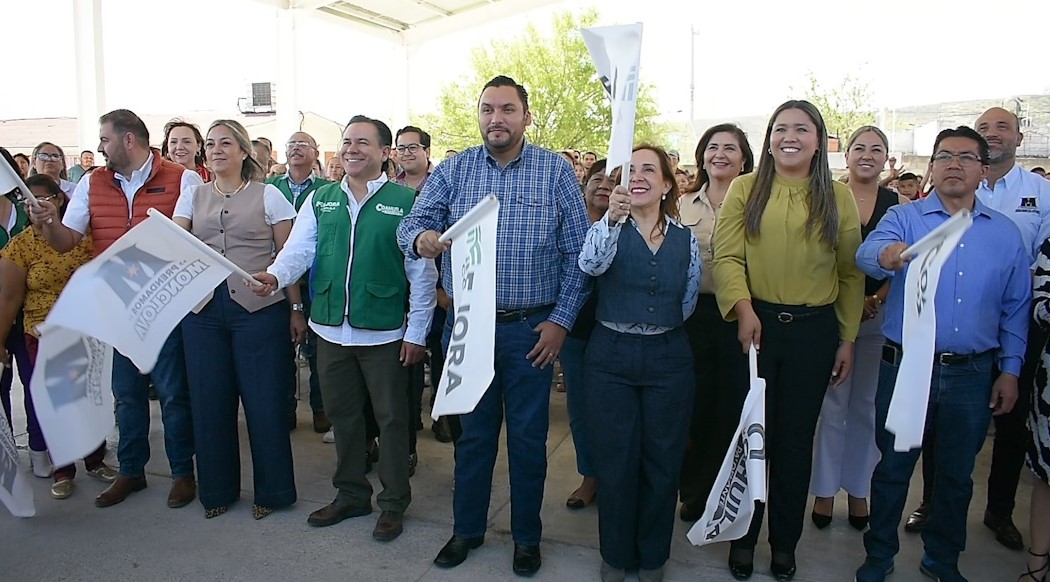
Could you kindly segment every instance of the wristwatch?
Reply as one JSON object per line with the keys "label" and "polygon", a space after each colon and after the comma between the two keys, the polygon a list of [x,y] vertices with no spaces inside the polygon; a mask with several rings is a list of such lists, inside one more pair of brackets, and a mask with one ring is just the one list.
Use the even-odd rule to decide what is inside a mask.
{"label": "wristwatch", "polygon": [[291,306],[292,311],[295,312],[304,312],[304,304],[302,303],[293,303]]}

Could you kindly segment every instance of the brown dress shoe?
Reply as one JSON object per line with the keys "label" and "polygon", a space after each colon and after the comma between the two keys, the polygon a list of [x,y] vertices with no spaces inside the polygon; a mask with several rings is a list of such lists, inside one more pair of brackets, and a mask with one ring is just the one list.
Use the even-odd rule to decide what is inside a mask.
{"label": "brown dress shoe", "polygon": [[308,520],[308,524],[315,527],[325,527],[334,525],[348,518],[358,517],[370,514],[373,511],[371,505],[357,506],[345,501],[341,501],[337,499],[330,504],[310,514]]}
{"label": "brown dress shoe", "polygon": [[119,474],[115,481],[95,499],[95,503],[96,507],[103,508],[112,506],[122,502],[132,493],[145,489],[147,485],[145,477],[129,477]]}
{"label": "brown dress shoe", "polygon": [[173,479],[167,502],[168,508],[180,508],[185,506],[192,502],[196,497],[196,485],[193,477],[177,477]]}
{"label": "brown dress shoe", "polygon": [[388,510],[384,510],[377,521],[373,534],[374,539],[381,541],[391,541],[397,538],[403,532],[403,514],[395,511]]}

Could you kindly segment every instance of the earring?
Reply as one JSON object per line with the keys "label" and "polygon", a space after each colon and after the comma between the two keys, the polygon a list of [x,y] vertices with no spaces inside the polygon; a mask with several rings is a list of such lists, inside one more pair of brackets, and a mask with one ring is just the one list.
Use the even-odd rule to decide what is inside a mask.
{"label": "earring", "polygon": [[767,151],[770,155],[772,155],[772,151],[771,148],[768,148]]}
{"label": "earring", "polygon": [[665,194],[661,196],[661,200],[666,200],[667,196],[666,194]]}

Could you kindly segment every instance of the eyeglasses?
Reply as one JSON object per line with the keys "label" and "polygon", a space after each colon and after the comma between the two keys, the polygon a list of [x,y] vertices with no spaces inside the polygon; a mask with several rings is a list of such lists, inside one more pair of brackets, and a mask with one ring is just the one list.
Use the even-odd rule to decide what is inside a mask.
{"label": "eyeglasses", "polygon": [[63,157],[59,154],[36,153],[36,160],[45,161],[50,161],[57,162],[61,161]]}
{"label": "eyeglasses", "polygon": [[420,151],[421,149],[425,149],[425,146],[416,143],[395,147],[396,151],[400,154],[408,153],[414,155]]}
{"label": "eyeglasses", "polygon": [[286,147],[289,151],[297,148],[302,149],[308,148],[315,149],[315,147],[312,143],[304,141],[291,141],[286,143]]}
{"label": "eyeglasses", "polygon": [[961,166],[974,166],[983,164],[982,160],[977,154],[970,152],[966,152],[954,153],[946,151],[939,151],[932,157],[933,163],[940,165],[944,165],[950,162],[953,158],[957,158]]}
{"label": "eyeglasses", "polygon": [[[36,195],[35,198],[39,201],[50,201],[55,199],[59,197],[58,195],[54,195],[42,196]],[[29,199],[19,194],[16,198],[17,202],[25,204],[30,204]]]}

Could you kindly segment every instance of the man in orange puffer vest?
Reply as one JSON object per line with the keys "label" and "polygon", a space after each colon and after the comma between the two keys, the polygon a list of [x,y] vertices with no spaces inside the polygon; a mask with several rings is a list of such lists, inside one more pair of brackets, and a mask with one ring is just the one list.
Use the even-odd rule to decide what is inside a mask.
{"label": "man in orange puffer vest", "polygon": [[[42,227],[49,244],[61,253],[75,248],[87,232],[91,231],[94,256],[98,255],[134,226],[147,218],[147,210],[152,206],[170,217],[181,192],[190,190],[203,183],[198,174],[161,157],[159,152],[150,148],[148,130],[140,118],[129,110],[115,110],[100,117],[99,150],[108,163],[79,182],[61,217],[53,204],[42,200],[40,208],[31,208],[31,217]],[[151,375],[161,405],[165,436],[165,445],[173,480],[167,503],[172,508],[185,506],[195,499],[193,434],[181,330],[176,328],[164,345]],[[117,404],[119,477],[94,501],[97,507],[107,507],[122,502],[129,495],[146,487],[144,468],[150,456],[148,437],[150,418],[148,395],[149,377],[141,373],[129,359],[116,352],[113,361],[113,391]]]}

